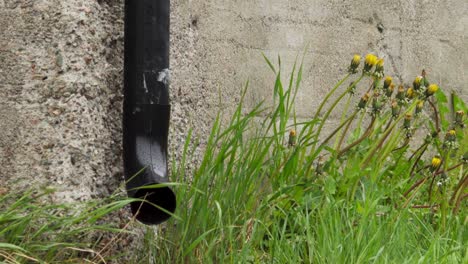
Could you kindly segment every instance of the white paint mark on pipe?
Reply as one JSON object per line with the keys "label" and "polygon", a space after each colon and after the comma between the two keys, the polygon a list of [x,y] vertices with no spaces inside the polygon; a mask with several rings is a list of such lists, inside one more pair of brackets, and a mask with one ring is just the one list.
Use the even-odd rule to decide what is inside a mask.
{"label": "white paint mark on pipe", "polygon": [[167,68],[160,71],[158,76],[157,81],[160,82],[164,83],[164,85],[168,85],[170,81],[170,70]]}
{"label": "white paint mark on pipe", "polygon": [[145,93],[148,93],[148,87],[147,89],[146,78],[145,73],[143,73],[143,86],[145,90]]}

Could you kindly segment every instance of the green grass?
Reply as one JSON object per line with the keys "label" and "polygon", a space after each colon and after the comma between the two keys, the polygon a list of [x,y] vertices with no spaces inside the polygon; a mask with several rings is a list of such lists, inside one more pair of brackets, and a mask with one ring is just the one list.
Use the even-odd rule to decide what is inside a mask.
{"label": "green grass", "polygon": [[[426,195],[428,184],[416,192],[411,202],[402,195],[418,179],[432,173],[426,168],[411,177],[410,171],[415,162],[407,162],[412,151],[405,143],[405,130],[402,125],[405,114],[414,111],[416,100],[401,102],[402,112],[392,120],[389,107],[382,109],[376,116],[375,126],[362,142],[339,157],[338,150],[322,145],[316,132],[326,120],[314,119],[301,124],[288,125],[291,119],[295,120],[294,101],[302,76],[302,66],[295,67],[288,80],[287,87],[283,86],[281,72],[268,61],[269,65],[277,75],[274,85],[276,107],[268,108],[260,104],[247,114],[242,116],[243,104],[239,105],[228,125],[222,126],[218,117],[212,129],[201,165],[193,175],[186,175],[183,164],[191,161],[184,159],[174,169],[174,182],[186,178],[193,178],[192,186],[177,189],[179,203],[176,214],[182,219],[168,224],[148,247],[157,247],[159,251],[155,260],[160,263],[400,263],[467,263],[466,214],[448,212],[443,223],[441,210],[433,211],[415,206],[427,204]],[[365,91],[370,83],[378,87],[378,78],[368,73],[355,78],[356,92]],[[435,121],[427,114],[414,121],[418,129],[432,129]],[[466,173],[465,164],[449,173],[454,184]],[[344,142],[349,144],[364,134],[364,128],[358,127]],[[297,144],[289,146],[288,133],[290,129],[298,130]],[[452,193],[446,190],[447,195],[431,199],[431,204],[440,204]],[[415,165],[419,170],[431,162],[421,158]],[[185,158],[190,157],[190,134],[185,149]],[[443,139],[434,138],[430,146],[442,145]],[[454,153],[462,153],[468,149],[462,144]],[[323,105],[332,105],[325,113],[329,114],[338,101]],[[355,115],[370,119],[369,115],[360,111]],[[460,143],[467,129],[459,129]],[[458,159],[446,160],[446,164],[458,163]],[[350,92],[346,88],[340,99]],[[427,147],[433,151],[437,148]]]}
{"label": "green grass", "polygon": [[[51,203],[47,196],[53,192],[49,188],[21,193],[9,192],[0,192],[0,263],[82,263],[84,258],[97,263],[104,259],[110,260],[121,258],[114,248],[121,236],[132,233],[119,227],[120,223],[116,217],[115,212],[129,204],[133,200],[114,195],[105,199],[79,203],[57,204]],[[111,242],[115,242],[114,246],[110,246]]]}
{"label": "green grass", "polygon": [[[156,229],[147,227],[141,247],[120,253],[129,257],[126,263],[468,263],[466,200],[466,160],[459,159],[467,150],[467,130],[454,121],[454,111],[467,109],[465,105],[455,94],[450,97],[454,107],[450,109],[448,98],[439,90],[434,97],[426,97],[422,89],[417,97],[427,103],[423,113],[412,117],[410,129],[404,129],[405,115],[415,111],[417,99],[398,101],[401,111],[393,117],[391,113],[391,97],[373,96],[383,89],[380,84],[381,76],[371,72],[360,75],[347,74],[325,98],[333,98],[334,91],[341,93],[335,101],[323,103],[314,118],[300,124],[295,116],[294,103],[302,77],[302,65],[295,66],[284,85],[282,71],[267,59],[268,64],[277,77],[273,82],[274,106],[258,105],[245,115],[244,97],[248,88],[243,90],[241,102],[227,124],[221,124],[222,114],[218,116],[208,137],[203,159],[194,173],[185,169],[195,151],[191,132],[189,131],[181,160],[172,162],[173,181],[178,203],[174,218]],[[116,195],[107,200],[83,205],[79,213],[64,205],[37,204],[29,195],[17,200],[3,194],[0,198],[7,209],[0,212],[0,261],[25,264],[30,258],[50,263],[76,262],[80,257],[97,263],[101,260],[94,255],[83,254],[83,250],[96,253],[106,261],[121,257],[103,251],[99,243],[90,243],[88,237],[104,231],[117,238],[126,230],[102,224],[102,217],[127,205],[131,201]],[[335,131],[321,130],[329,115],[342,100],[351,101],[351,92],[364,93],[368,90],[372,93],[363,110],[349,111]],[[425,141],[405,136],[419,131],[433,133]],[[433,168],[430,161],[435,153],[441,154],[442,166]],[[456,140],[449,145],[444,133],[453,128],[456,132]],[[351,78],[353,86],[343,88],[340,84]],[[438,111],[434,120],[433,106]],[[378,99],[384,106],[375,105]],[[189,185],[183,182],[191,178]]]}

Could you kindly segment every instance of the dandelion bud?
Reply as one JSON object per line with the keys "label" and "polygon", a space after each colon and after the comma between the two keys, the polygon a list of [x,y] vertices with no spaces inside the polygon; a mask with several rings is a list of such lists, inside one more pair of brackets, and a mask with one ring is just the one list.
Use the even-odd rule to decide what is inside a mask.
{"label": "dandelion bud", "polygon": [[390,85],[385,91],[387,97],[391,97],[391,96],[393,93],[395,86],[392,82]]}
{"label": "dandelion bud", "polygon": [[397,94],[396,97],[398,100],[404,100],[405,96],[405,90],[403,86],[401,84],[398,88]]}
{"label": "dandelion bud", "polygon": [[376,64],[378,59],[374,54],[367,54],[365,58],[364,71],[368,73]]}
{"label": "dandelion bud", "polygon": [[456,139],[456,131],[452,129],[453,130],[449,130],[446,135],[445,138],[446,141],[449,142],[454,142]]}
{"label": "dandelion bud", "polygon": [[385,59],[381,58],[379,59],[378,59],[376,63],[376,67],[375,72],[378,73],[382,73],[383,75],[384,67],[384,60]]}
{"label": "dandelion bud", "polygon": [[456,131],[453,129],[452,129],[448,131],[445,136],[444,147],[446,147],[450,149],[456,149],[460,146],[459,145],[456,141],[457,140]]}
{"label": "dandelion bud", "polygon": [[375,114],[379,113],[383,107],[384,104],[383,103],[378,97],[378,94],[373,95],[375,96],[372,103],[372,112]]}
{"label": "dandelion bud", "polygon": [[438,85],[434,84],[430,84],[432,85],[429,85],[426,91],[426,95],[429,96],[431,96],[437,92],[439,88]]}
{"label": "dandelion bud", "polygon": [[381,101],[377,99],[375,99],[373,103],[373,106],[375,111],[379,111],[382,107],[383,105]]}
{"label": "dandelion bud", "polygon": [[393,100],[391,104],[392,116],[396,118],[399,114],[399,109],[400,111],[398,103],[394,100]]}
{"label": "dandelion bud", "polygon": [[416,103],[416,107],[415,114],[417,115],[422,112],[424,105],[424,101],[422,100],[418,100],[417,105]]}
{"label": "dandelion bud", "polygon": [[460,126],[464,126],[464,118],[465,112],[462,110],[460,110],[456,112],[455,117],[455,124]]}
{"label": "dandelion bud", "polygon": [[431,167],[432,171],[433,171],[437,170],[440,166],[442,162],[441,158],[439,158],[441,157],[437,155],[433,157],[431,163]]}
{"label": "dandelion bud", "polygon": [[380,79],[381,78],[384,76],[384,59],[381,58],[377,60],[375,68],[374,76]]}
{"label": "dandelion bud", "polygon": [[407,89],[406,94],[406,98],[410,99],[410,100],[414,98],[415,93],[413,87],[412,89],[411,87]]}
{"label": "dandelion bud", "polygon": [[364,109],[366,106],[370,96],[369,93],[366,93],[360,100],[360,102],[358,104],[358,109]]}
{"label": "dandelion bud", "polygon": [[357,73],[357,69],[359,66],[361,60],[361,56],[356,54],[357,55],[354,55],[349,68],[348,70],[350,74],[351,72],[352,74]]}
{"label": "dandelion bud", "polygon": [[411,127],[412,114],[409,113],[405,115],[403,126],[406,129],[410,129]]}
{"label": "dandelion bud", "polygon": [[383,70],[384,62],[384,60],[385,59],[381,58],[377,60],[376,65],[376,69],[379,69]]}
{"label": "dandelion bud", "polygon": [[320,155],[322,156],[319,156],[316,164],[316,172],[318,175],[322,175],[324,172],[323,168],[324,166],[325,160],[324,156]]}
{"label": "dandelion bud", "polygon": [[413,84],[414,91],[415,89],[416,91],[420,89],[421,85],[421,80],[422,82],[423,78],[422,76],[417,76],[414,81]]}
{"label": "dandelion bud", "polygon": [[291,146],[295,146],[296,144],[296,135],[297,135],[295,130],[293,129],[292,129],[289,134],[289,138],[288,145]]}
{"label": "dandelion bud", "polygon": [[392,83],[392,78],[393,77],[387,76],[384,81],[384,87],[383,85],[384,90],[388,89]]}

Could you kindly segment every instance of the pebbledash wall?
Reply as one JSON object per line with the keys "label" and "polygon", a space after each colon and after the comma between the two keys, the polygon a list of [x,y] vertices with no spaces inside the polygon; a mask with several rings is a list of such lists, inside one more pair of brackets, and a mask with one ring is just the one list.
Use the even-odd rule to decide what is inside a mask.
{"label": "pebbledash wall", "polygon": [[[466,74],[468,67],[468,2],[464,0],[378,0],[374,1],[356,0],[345,1],[331,0],[206,0],[202,1],[174,0],[172,4],[171,24],[171,62],[172,76],[171,91],[173,110],[171,133],[171,154],[177,158],[189,127],[201,138],[200,151],[215,115],[222,108],[227,115],[238,102],[240,91],[247,79],[251,83],[247,100],[249,105],[271,97],[274,77],[262,58],[262,52],[271,57],[281,56],[285,72],[289,71],[297,55],[309,46],[305,59],[304,81],[298,96],[297,107],[299,118],[308,118],[331,86],[345,73],[353,54],[372,52],[385,58],[385,70],[399,82],[409,84],[424,67],[431,79],[445,89],[458,91],[466,100],[468,96],[468,79]],[[123,0],[0,0],[0,188],[19,186],[23,188],[45,184],[59,188],[61,197],[77,200],[104,195],[114,191],[122,180],[121,141],[121,128],[123,48]]]}

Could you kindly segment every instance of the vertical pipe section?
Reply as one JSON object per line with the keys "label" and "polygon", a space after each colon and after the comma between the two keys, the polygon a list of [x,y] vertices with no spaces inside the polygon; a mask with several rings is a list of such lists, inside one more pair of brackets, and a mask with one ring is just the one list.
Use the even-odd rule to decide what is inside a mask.
{"label": "vertical pipe section", "polygon": [[175,212],[176,198],[170,187],[150,188],[153,184],[168,183],[167,148],[168,131],[170,118],[169,90],[169,0],[125,0],[125,39],[123,133],[124,167],[128,195],[131,197],[144,199],[144,202],[133,202],[131,206],[132,212],[140,222],[147,224],[158,224],[170,218],[170,213]]}

